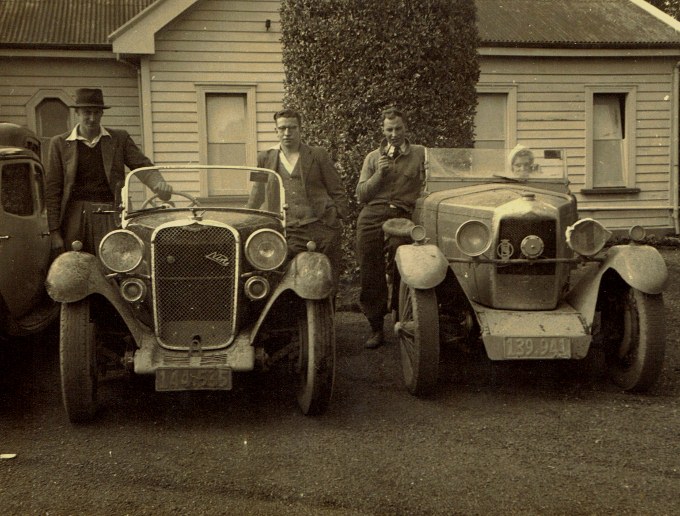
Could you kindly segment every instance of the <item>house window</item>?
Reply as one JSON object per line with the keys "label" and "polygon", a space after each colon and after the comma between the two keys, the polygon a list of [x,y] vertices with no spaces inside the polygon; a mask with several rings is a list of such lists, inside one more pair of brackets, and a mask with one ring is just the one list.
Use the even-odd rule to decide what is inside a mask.
{"label": "house window", "polygon": [[[213,165],[251,166],[256,164],[255,87],[223,86],[199,86],[199,108],[201,119],[199,126],[199,138],[202,143],[201,156],[203,162]],[[245,177],[239,176],[240,182],[224,174],[218,174],[209,171],[201,178],[201,196],[247,195],[247,187]]]}
{"label": "house window", "polygon": [[42,157],[43,161],[47,160],[48,145],[50,138],[53,136],[64,133],[69,130],[70,114],[68,106],[58,98],[45,98],[35,107],[36,132],[41,141]]}
{"label": "house window", "polygon": [[507,93],[480,93],[478,96],[478,102],[475,120],[475,148],[498,149],[502,149],[508,147],[508,97]]}
{"label": "house window", "polygon": [[586,189],[610,189],[635,188],[634,146],[634,124],[635,90],[631,88],[618,91],[606,91],[592,90],[588,91],[586,108],[587,136],[586,148],[588,169],[586,176]]}

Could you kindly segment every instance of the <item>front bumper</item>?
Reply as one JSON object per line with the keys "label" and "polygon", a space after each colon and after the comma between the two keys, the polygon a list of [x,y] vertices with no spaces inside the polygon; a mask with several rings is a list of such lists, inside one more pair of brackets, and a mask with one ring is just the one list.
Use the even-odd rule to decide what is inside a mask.
{"label": "front bumper", "polygon": [[472,302],[480,327],[481,335],[488,357],[492,360],[562,359],[583,359],[588,352],[592,338],[589,328],[580,313],[567,303],[562,302],[555,310],[545,311],[522,311],[496,310]]}
{"label": "front bumper", "polygon": [[159,345],[155,335],[149,331],[144,333],[143,338],[138,342],[139,348],[134,353],[132,359],[134,366],[134,373],[139,374],[154,374],[158,368],[167,367],[183,368],[226,367],[239,372],[252,371],[255,366],[255,349],[251,344],[251,337],[250,332],[240,332],[229,347],[210,350],[193,349],[180,351],[163,348]]}

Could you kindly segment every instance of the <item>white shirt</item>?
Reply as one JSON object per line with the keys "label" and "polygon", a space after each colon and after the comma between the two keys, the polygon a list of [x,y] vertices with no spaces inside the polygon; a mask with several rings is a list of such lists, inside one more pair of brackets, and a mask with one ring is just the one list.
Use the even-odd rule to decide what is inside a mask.
{"label": "white shirt", "polygon": [[100,126],[100,133],[91,141],[79,134],[79,131],[78,131],[80,124],[77,124],[66,139],[66,140],[71,141],[81,141],[90,148],[94,148],[98,144],[102,137],[108,136],[109,137],[111,136],[109,132],[102,126]]}

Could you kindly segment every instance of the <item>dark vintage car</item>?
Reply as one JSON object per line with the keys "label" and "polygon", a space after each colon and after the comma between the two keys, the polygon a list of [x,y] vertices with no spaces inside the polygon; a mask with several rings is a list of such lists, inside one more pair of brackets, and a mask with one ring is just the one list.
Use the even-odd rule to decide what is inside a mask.
{"label": "dark vintage car", "polygon": [[580,360],[591,351],[603,353],[612,380],[625,391],[644,391],[654,384],[662,368],[665,347],[663,291],[669,276],[664,260],[655,248],[635,243],[644,237],[643,227],[631,227],[631,244],[605,247],[611,233],[594,219],[578,219],[576,200],[567,187],[565,151],[552,148],[536,152],[531,172],[514,173],[506,162],[507,151],[476,149],[427,149],[427,184],[410,224],[395,224],[385,230],[399,236],[410,230],[414,243],[398,247],[395,260],[398,268],[392,297],[404,379],[408,390],[417,396],[431,391],[437,383],[440,346],[463,342],[467,348],[482,344],[490,360]]}
{"label": "dark vintage car", "polygon": [[44,196],[44,175],[39,156],[41,143],[30,130],[12,123],[0,123],[0,336],[6,338],[27,335],[44,329],[58,317],[58,307],[46,294],[44,284],[50,261],[50,240]]}
{"label": "dark vintage car", "polygon": [[[335,367],[335,344],[332,277],[329,259],[309,243],[308,251],[289,258],[285,236],[285,195],[280,176],[267,169],[211,166],[175,167],[157,167],[173,187],[173,197],[164,203],[141,182],[147,167],[129,173],[122,192],[119,228],[104,237],[97,256],[76,250],[60,255],[51,266],[47,282],[48,293],[61,304],[60,357],[63,401],[71,422],[85,422],[95,417],[98,378],[109,369],[122,367],[139,375],[154,375],[157,391],[198,390],[230,390],[236,373],[267,369],[274,363],[285,358],[294,366],[297,400],[303,414],[323,414],[331,398]],[[246,208],[249,194],[255,184],[265,185],[266,198],[259,209]],[[205,194],[209,185],[212,195]]]}

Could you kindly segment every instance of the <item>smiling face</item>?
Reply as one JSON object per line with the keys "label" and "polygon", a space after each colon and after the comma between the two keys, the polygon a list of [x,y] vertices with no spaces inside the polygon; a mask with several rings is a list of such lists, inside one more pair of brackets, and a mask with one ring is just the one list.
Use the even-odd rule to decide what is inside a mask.
{"label": "smiling face", "polygon": [[82,107],[76,109],[76,112],[80,126],[80,133],[88,139],[92,139],[100,133],[101,127],[101,120],[103,113],[103,109],[94,107]]}

